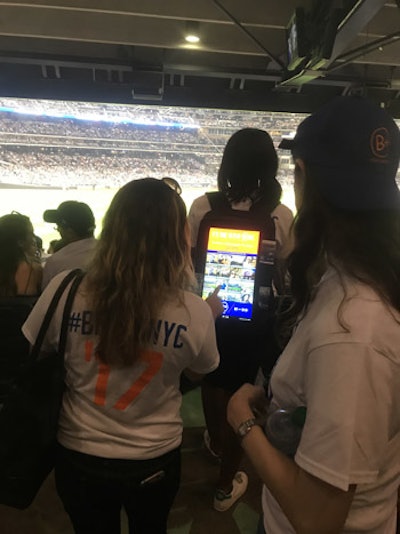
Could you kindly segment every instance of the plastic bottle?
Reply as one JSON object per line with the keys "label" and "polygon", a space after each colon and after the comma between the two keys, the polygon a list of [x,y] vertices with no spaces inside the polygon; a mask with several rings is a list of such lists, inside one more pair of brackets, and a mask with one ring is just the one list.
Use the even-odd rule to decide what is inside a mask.
{"label": "plastic bottle", "polygon": [[294,456],[301,438],[302,428],[303,428],[306,416],[306,406],[301,406],[291,411],[280,409],[275,409],[269,413],[268,413],[264,429],[264,431],[268,439],[273,446],[288,456]]}

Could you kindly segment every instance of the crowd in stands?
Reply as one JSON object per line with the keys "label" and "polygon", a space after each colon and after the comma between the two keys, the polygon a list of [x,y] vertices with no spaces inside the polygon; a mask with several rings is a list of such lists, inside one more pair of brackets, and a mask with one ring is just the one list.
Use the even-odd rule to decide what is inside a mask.
{"label": "crowd in stands", "polygon": [[42,147],[34,151],[30,147],[18,147],[0,150],[0,165],[3,182],[21,183],[21,176],[25,185],[69,188],[86,187],[118,187],[131,179],[139,178],[151,175],[156,177],[160,177],[166,174],[166,168],[169,175],[179,177],[182,182],[203,186],[207,183],[204,163],[197,157],[191,154],[186,157],[175,158],[174,154],[153,152],[149,153],[138,150],[133,153],[122,150],[87,150]]}
{"label": "crowd in stands", "polygon": [[[141,106],[127,106],[73,102],[56,102],[10,99],[0,99],[0,160],[1,176],[0,181],[38,186],[73,188],[81,186],[118,187],[129,180],[150,175],[160,177],[165,174],[176,177],[184,186],[205,187],[215,183],[219,163],[225,143],[235,130],[242,127],[258,127],[269,131],[276,144],[282,136],[293,134],[302,115],[291,113],[266,113],[243,111],[230,111],[207,109]],[[291,183],[292,170],[282,166],[278,176],[284,186]]]}
{"label": "crowd in stands", "polygon": [[[73,118],[90,123],[94,122],[103,125],[108,123],[121,126],[121,123],[132,124],[169,124],[171,128],[209,128],[229,136],[233,132],[240,126],[245,127],[251,126],[269,128],[272,136],[278,135],[277,130],[283,129],[282,134],[286,135],[295,132],[298,123],[304,115],[284,112],[274,113],[247,111],[196,108],[140,105],[119,105],[106,103],[100,104],[85,102],[77,102],[0,98],[0,108],[6,112],[17,112],[23,119],[37,117],[41,122],[57,117],[63,120]],[[228,135],[225,130],[229,130]]]}
{"label": "crowd in stands", "polygon": [[[208,109],[140,106],[128,106],[74,102],[56,102],[0,98],[0,181],[27,185],[69,188],[86,187],[118,187],[130,180],[147,176],[161,177],[165,174],[176,177],[183,186],[200,187],[206,188],[215,183],[219,162],[227,139],[239,128],[254,127],[268,130],[276,146],[282,137],[292,137],[303,114],[280,112],[273,113]],[[286,163],[287,157],[284,153],[278,172],[278,179],[285,190],[292,185],[293,167]],[[400,184],[400,170],[397,179]]]}

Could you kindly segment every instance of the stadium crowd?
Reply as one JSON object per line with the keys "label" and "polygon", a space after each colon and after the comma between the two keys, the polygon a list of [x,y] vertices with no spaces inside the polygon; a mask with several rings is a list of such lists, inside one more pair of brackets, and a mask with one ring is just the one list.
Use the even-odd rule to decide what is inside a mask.
{"label": "stadium crowd", "polygon": [[[256,127],[268,130],[277,144],[282,135],[293,135],[295,128],[302,116],[294,113],[269,113],[207,109],[139,106],[127,106],[73,102],[53,102],[2,98],[0,102],[0,153],[1,181],[36,186],[75,188],[81,186],[117,187],[133,178],[139,178],[149,175],[160,177],[164,175],[175,176],[184,186],[205,187],[215,184],[219,161],[226,141],[235,130],[245,127]],[[280,169],[279,180],[291,183],[292,168],[284,164]]]}

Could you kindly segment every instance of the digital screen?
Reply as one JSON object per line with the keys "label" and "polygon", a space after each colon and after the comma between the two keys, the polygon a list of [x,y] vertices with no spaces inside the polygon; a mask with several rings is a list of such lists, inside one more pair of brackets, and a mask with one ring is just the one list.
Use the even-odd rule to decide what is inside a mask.
{"label": "digital screen", "polygon": [[289,22],[286,33],[287,35],[287,45],[288,61],[287,70],[294,70],[301,64],[307,53],[305,34],[305,16],[303,8],[296,8]]}
{"label": "digital screen", "polygon": [[252,319],[256,267],[260,238],[260,232],[251,230],[240,230],[229,228],[211,227],[209,232],[206,256],[202,294],[204,300],[217,286],[221,286],[219,292],[224,308],[222,317],[229,318],[235,318],[248,321]]}

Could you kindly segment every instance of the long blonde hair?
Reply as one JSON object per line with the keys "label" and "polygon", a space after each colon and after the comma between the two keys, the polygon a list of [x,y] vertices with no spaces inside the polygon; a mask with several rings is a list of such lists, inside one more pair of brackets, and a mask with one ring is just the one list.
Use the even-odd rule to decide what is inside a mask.
{"label": "long blonde hair", "polygon": [[161,180],[147,178],[129,182],[116,193],[105,216],[102,231],[94,258],[88,272],[86,285],[89,301],[92,306],[99,340],[96,353],[102,362],[113,365],[131,365],[138,357],[140,352],[149,342],[153,334],[155,323],[164,304],[172,297],[182,303],[182,291],[195,283],[190,256],[190,247],[187,233],[186,208],[180,196]]}

